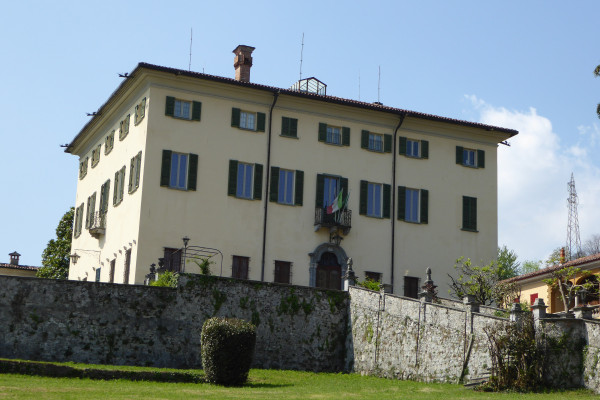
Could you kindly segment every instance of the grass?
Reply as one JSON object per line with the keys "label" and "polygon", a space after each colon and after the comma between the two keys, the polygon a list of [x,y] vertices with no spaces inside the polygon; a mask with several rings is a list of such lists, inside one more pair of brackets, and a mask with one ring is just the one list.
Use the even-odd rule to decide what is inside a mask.
{"label": "grass", "polygon": [[[444,384],[427,384],[409,381],[400,381],[349,374],[312,373],[308,372],[267,370],[251,370],[248,384],[242,387],[222,387],[209,384],[148,382],[144,381],[114,380],[109,381],[71,378],[54,378],[9,374],[0,374],[0,399],[108,399],[267,399],[271,400],[286,399],[417,399],[558,399],[595,399],[599,397],[586,390],[529,394],[475,392],[458,385]],[[129,370],[139,370],[135,367],[123,367]],[[93,367],[86,364],[83,368]],[[155,367],[147,369],[156,371]]]}

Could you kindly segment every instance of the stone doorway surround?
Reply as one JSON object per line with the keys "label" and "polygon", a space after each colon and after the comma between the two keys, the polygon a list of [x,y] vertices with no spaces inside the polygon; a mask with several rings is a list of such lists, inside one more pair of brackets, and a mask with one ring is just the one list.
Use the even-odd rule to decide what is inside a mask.
{"label": "stone doorway surround", "polygon": [[336,245],[332,243],[322,243],[315,248],[312,252],[308,254],[310,258],[309,271],[309,287],[316,287],[316,272],[319,261],[324,253],[329,252],[333,253],[337,258],[337,260],[341,267],[341,275],[342,279],[346,274],[347,268],[347,264],[346,262],[348,258],[344,249],[340,246]]}

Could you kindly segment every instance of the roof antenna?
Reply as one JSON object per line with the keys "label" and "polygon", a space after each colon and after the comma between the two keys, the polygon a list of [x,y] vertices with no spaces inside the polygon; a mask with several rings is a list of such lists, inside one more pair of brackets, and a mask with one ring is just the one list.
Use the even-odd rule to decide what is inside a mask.
{"label": "roof antenna", "polygon": [[191,67],[192,53],[192,45],[193,31],[191,27],[190,29],[190,45],[189,62],[188,71],[191,71]]}
{"label": "roof antenna", "polygon": [[379,65],[378,83],[378,98],[377,102],[380,104],[381,104],[380,99],[380,87],[381,73],[381,69]]}
{"label": "roof antenna", "polygon": [[302,80],[302,69],[303,57],[304,39],[304,31],[302,35],[301,52],[300,67],[299,80]]}

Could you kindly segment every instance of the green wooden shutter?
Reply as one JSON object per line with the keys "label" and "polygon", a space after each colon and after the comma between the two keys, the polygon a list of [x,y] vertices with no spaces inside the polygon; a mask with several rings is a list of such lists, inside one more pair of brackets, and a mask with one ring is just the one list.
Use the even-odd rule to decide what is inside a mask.
{"label": "green wooden shutter", "polygon": [[398,188],[398,220],[405,220],[406,204],[406,187],[400,186]]}
{"label": "green wooden shutter", "polygon": [[361,148],[366,149],[368,149],[369,139],[369,131],[365,130],[362,130],[361,135]]}
{"label": "green wooden shutter", "polygon": [[166,100],[165,115],[170,116],[174,116],[175,98],[167,95]]}
{"label": "green wooden shutter", "polygon": [[257,131],[259,131],[264,132],[265,130],[266,117],[265,113],[258,112],[257,115]]}
{"label": "green wooden shutter", "polygon": [[466,230],[469,225],[469,204],[468,197],[464,196],[463,197],[463,207],[462,224],[462,228]]}
{"label": "green wooden shutter", "polygon": [[340,183],[341,189],[343,190],[343,194],[344,200],[348,194],[348,180],[349,179],[341,177],[343,178],[340,178]]}
{"label": "green wooden shutter", "polygon": [[168,150],[163,150],[162,155],[162,162],[161,171],[160,186],[164,186],[168,187],[170,184],[170,175],[171,161],[172,151]]}
{"label": "green wooden shutter", "polygon": [[407,138],[405,137],[399,137],[399,154],[402,155],[406,155],[407,142]]}
{"label": "green wooden shutter", "polygon": [[253,199],[257,200],[261,200],[262,198],[262,186],[263,166],[260,164],[255,164],[254,167],[254,180],[253,195]]}
{"label": "green wooden shutter", "polygon": [[471,226],[473,230],[477,230],[477,198],[471,198],[470,216],[471,220]]}
{"label": "green wooden shutter", "polygon": [[271,169],[270,184],[269,193],[270,191],[269,200],[272,202],[277,202],[278,200],[278,193],[279,173],[280,169],[281,168],[272,166]]}
{"label": "green wooden shutter", "polygon": [[130,170],[128,186],[128,193],[130,193],[133,191],[134,183],[135,162],[135,157],[131,159],[130,166]]}
{"label": "green wooden shutter", "polygon": [[318,208],[323,208],[324,188],[324,175],[318,173],[317,177],[316,186],[316,190],[315,207]]}
{"label": "green wooden shutter", "polygon": [[348,127],[342,127],[342,145],[346,146],[350,146],[350,128]]}
{"label": "green wooden shutter", "polygon": [[239,127],[240,121],[240,116],[241,110],[238,108],[232,108],[231,125],[233,127]]}
{"label": "green wooden shutter", "polygon": [[390,134],[384,134],[384,152],[389,153],[391,153],[392,149],[392,135]]}
{"label": "green wooden shutter", "polygon": [[136,161],[136,169],[135,184],[135,188],[138,188],[140,183],[141,166],[142,152],[140,151],[137,156]]}
{"label": "green wooden shutter", "polygon": [[390,218],[390,214],[391,212],[390,208],[391,202],[391,186],[388,184],[383,184],[383,204],[382,217],[385,218]]}
{"label": "green wooden shutter", "polygon": [[297,137],[297,132],[298,120],[294,118],[290,118],[290,136]]}
{"label": "green wooden shutter", "polygon": [[368,195],[368,182],[361,179],[360,184],[360,189],[359,210],[359,214],[362,215],[366,215],[367,213]]}
{"label": "green wooden shutter", "polygon": [[231,196],[236,196],[237,188],[237,179],[238,165],[238,161],[236,160],[229,160],[229,164],[228,185],[228,195]]}
{"label": "green wooden shutter", "polygon": [[87,198],[87,209],[85,221],[85,228],[88,229],[90,224],[89,219],[90,214],[90,210],[91,196]]}
{"label": "green wooden shutter", "polygon": [[303,205],[303,190],[304,172],[300,170],[296,170],[295,175],[295,199],[294,204],[297,205]]}
{"label": "green wooden shutter", "polygon": [[140,119],[143,119],[145,116],[146,98],[143,98],[142,103],[141,101],[140,112]]}
{"label": "green wooden shutter", "polygon": [[422,189],[421,188],[420,195],[421,193],[420,204],[420,223],[424,224],[428,224],[428,190]]}
{"label": "green wooden shutter", "polygon": [[187,186],[188,190],[190,190],[195,191],[197,187],[197,179],[198,159],[198,155],[196,154],[189,154],[189,159],[188,182]]}
{"label": "green wooden shutter", "polygon": [[477,167],[480,168],[484,168],[485,166],[485,151],[483,150],[477,150]]}
{"label": "green wooden shutter", "polygon": [[136,125],[138,124],[139,114],[139,110],[140,106],[139,104],[135,106],[134,115],[134,124]]}
{"label": "green wooden shutter", "polygon": [[456,164],[463,164],[463,147],[459,146],[456,146]]}
{"label": "green wooden shutter", "polygon": [[422,140],[421,143],[421,158],[426,159],[430,158],[429,157],[429,142],[425,140]]}
{"label": "green wooden shutter", "polygon": [[318,137],[318,141],[322,142],[326,142],[327,134],[327,124],[323,123],[319,123]]}
{"label": "green wooden shutter", "polygon": [[113,205],[116,205],[117,201],[118,191],[119,183],[118,185],[119,179],[119,172],[121,171],[117,171],[115,174],[115,184],[113,192]]}
{"label": "green wooden shutter", "polygon": [[201,119],[201,115],[202,103],[197,101],[193,101],[192,104],[192,115],[191,119],[195,121],[200,121]]}
{"label": "green wooden shutter", "polygon": [[286,117],[282,117],[282,122],[281,135],[286,136],[291,136],[290,131],[290,118]]}

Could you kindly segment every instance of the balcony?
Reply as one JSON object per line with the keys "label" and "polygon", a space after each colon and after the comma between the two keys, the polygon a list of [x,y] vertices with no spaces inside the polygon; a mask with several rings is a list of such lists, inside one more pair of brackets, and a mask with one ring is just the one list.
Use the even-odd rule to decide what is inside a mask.
{"label": "balcony", "polygon": [[92,221],[90,222],[89,231],[92,236],[98,239],[101,236],[105,234],[106,226],[106,212],[95,212]]}
{"label": "balcony", "polygon": [[338,228],[342,230],[344,234],[348,234],[351,228],[351,210],[346,209],[340,210],[331,214],[327,214],[326,208],[316,208],[315,211],[315,221],[314,219],[315,231],[323,227],[331,228],[334,227]]}

